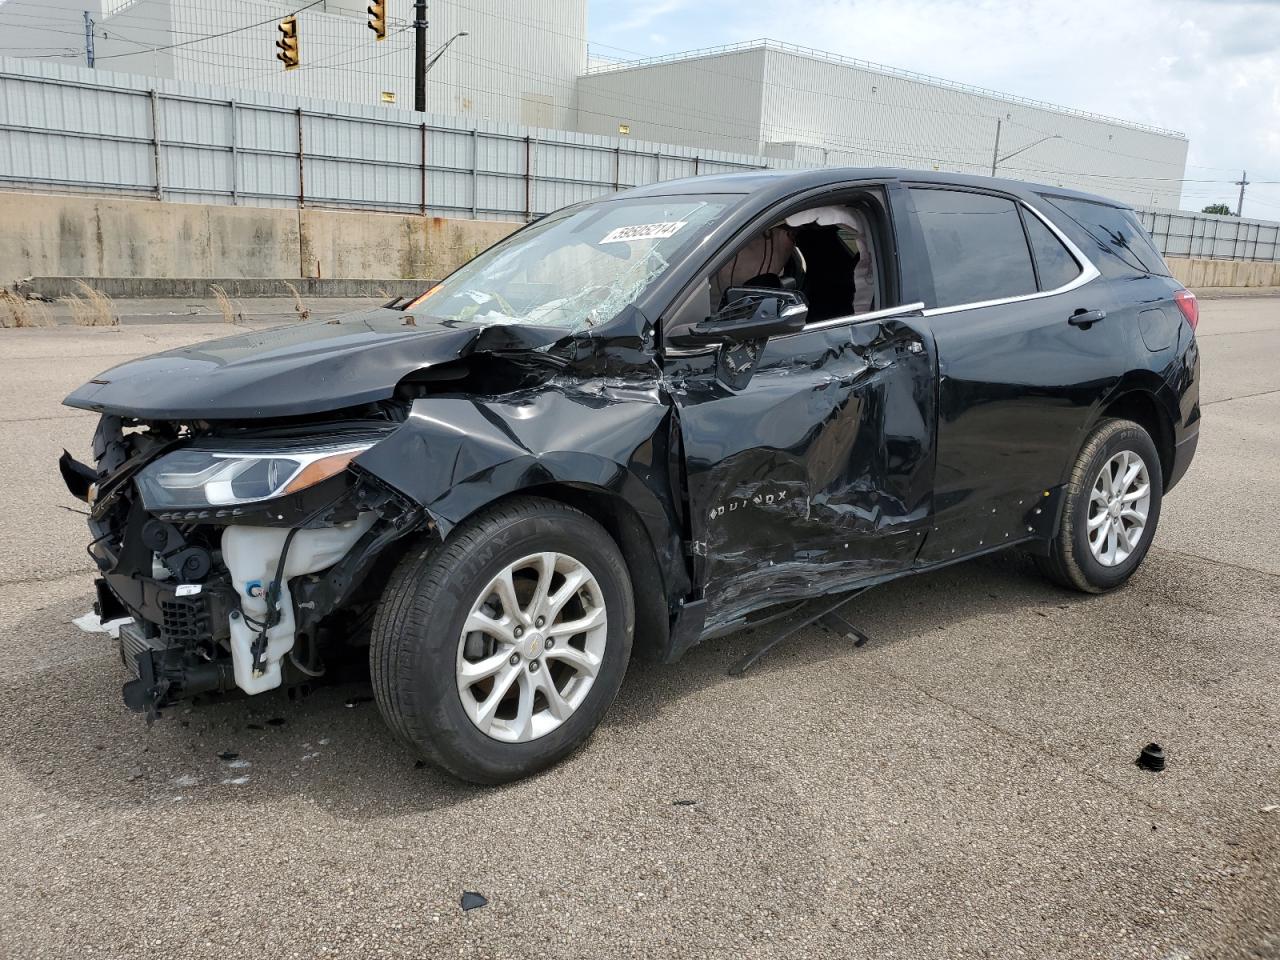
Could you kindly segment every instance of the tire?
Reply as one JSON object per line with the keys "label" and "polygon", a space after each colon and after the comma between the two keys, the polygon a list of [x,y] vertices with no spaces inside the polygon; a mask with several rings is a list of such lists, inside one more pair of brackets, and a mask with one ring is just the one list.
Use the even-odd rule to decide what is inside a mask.
{"label": "tire", "polygon": [[[375,699],[389,727],[417,754],[461,779],[480,784],[497,784],[521,778],[553,765],[584,744],[603,717],[621,685],[630,658],[634,625],[634,602],[628,570],[615,542],[599,524],[578,510],[553,501],[524,497],[510,500],[459,525],[444,543],[412,551],[398,565],[382,595],[372,628],[370,663]],[[502,572],[525,561],[507,580],[515,586],[514,612],[499,597]],[[542,629],[534,629],[534,608],[550,614],[550,604],[568,594],[569,598]],[[564,623],[597,623],[576,636],[553,634]],[[471,686],[464,683],[463,671],[496,670]],[[482,710],[502,682],[509,684],[493,709]],[[492,624],[493,632],[462,630],[468,622]],[[555,683],[558,711],[553,709],[547,682]],[[544,601],[538,591],[544,576],[549,587]]]}
{"label": "tire", "polygon": [[[1048,555],[1034,558],[1042,573],[1060,586],[1088,593],[1101,593],[1116,588],[1128,580],[1145,558],[1157,528],[1163,492],[1162,470],[1158,454],[1150,435],[1137,423],[1120,419],[1104,419],[1097,424],[1086,439],[1073,467],[1067,487],[1058,534],[1051,542]],[[1124,538],[1118,535],[1116,552],[1109,551],[1104,537],[1099,557],[1091,543],[1090,518],[1108,512],[1104,506],[1108,495],[1104,492],[1096,507],[1094,502],[1095,484],[1103,484],[1102,467],[1124,462],[1126,475],[1134,460],[1118,460],[1126,455],[1141,462],[1141,470],[1133,485],[1116,493],[1115,499],[1121,500],[1140,491],[1143,472],[1148,482],[1145,520],[1130,549],[1122,556]],[[1120,519],[1130,533],[1135,529],[1127,512]],[[1140,500],[1121,502],[1121,509],[1144,503]],[[1099,530],[1109,530],[1105,517]]]}

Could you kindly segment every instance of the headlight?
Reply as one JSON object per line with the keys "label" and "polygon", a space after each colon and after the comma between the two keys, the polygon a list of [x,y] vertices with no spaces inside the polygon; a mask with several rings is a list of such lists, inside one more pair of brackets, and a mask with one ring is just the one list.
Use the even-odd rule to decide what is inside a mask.
{"label": "headlight", "polygon": [[163,456],[140,471],[137,482],[145,507],[152,511],[254,503],[297,492],[342,472],[357,455],[372,446],[372,442],[317,445],[271,452],[186,448]]}

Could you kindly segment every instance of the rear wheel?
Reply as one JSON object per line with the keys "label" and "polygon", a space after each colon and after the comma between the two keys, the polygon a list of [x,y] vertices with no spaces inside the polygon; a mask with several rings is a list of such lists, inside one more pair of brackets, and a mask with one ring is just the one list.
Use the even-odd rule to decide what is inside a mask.
{"label": "rear wheel", "polygon": [[1140,425],[1129,420],[1109,419],[1101,421],[1088,436],[1075,463],[1066,493],[1061,524],[1047,556],[1036,558],[1041,571],[1061,586],[1096,594],[1122,585],[1144,560],[1155,532],[1160,512],[1163,491],[1160,461],[1152,439]]}
{"label": "rear wheel", "polygon": [[630,655],[633,626],[633,599],[625,563],[609,534],[583,513],[555,502],[522,497],[483,514],[456,530],[446,543],[405,557],[386,589],[375,621],[370,654],[375,696],[387,722],[416,752],[461,778],[480,783],[498,783],[522,777],[553,764],[584,743],[604,715],[621,684]]}

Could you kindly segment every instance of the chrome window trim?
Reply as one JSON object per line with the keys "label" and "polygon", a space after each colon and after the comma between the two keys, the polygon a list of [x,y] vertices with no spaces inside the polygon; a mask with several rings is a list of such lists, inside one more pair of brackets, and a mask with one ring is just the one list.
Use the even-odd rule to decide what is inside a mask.
{"label": "chrome window trim", "polygon": [[[1038,218],[1065,247],[1081,268],[1081,273],[1069,283],[1050,290],[1004,298],[926,309],[923,316],[929,317],[988,307],[1034,300],[1062,294],[1078,288],[1101,276],[1100,272],[1083,252],[1044,214],[1032,205],[1017,198],[1015,203]],[[1028,242],[1028,252],[1032,255]]]}
{"label": "chrome window trim", "polygon": [[906,304],[863,313],[828,319],[807,324],[803,330],[792,334],[785,335],[779,339],[800,335],[815,330],[819,330],[837,326],[854,324],[864,321],[883,319],[924,310],[926,305],[922,302],[915,302],[910,304]]}

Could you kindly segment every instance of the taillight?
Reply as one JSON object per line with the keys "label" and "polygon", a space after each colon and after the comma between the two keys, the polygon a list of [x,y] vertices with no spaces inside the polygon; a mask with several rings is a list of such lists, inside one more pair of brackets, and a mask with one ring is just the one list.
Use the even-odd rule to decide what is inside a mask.
{"label": "taillight", "polygon": [[1197,328],[1199,315],[1197,298],[1192,292],[1186,289],[1180,289],[1173,296],[1174,301],[1193,331]]}

